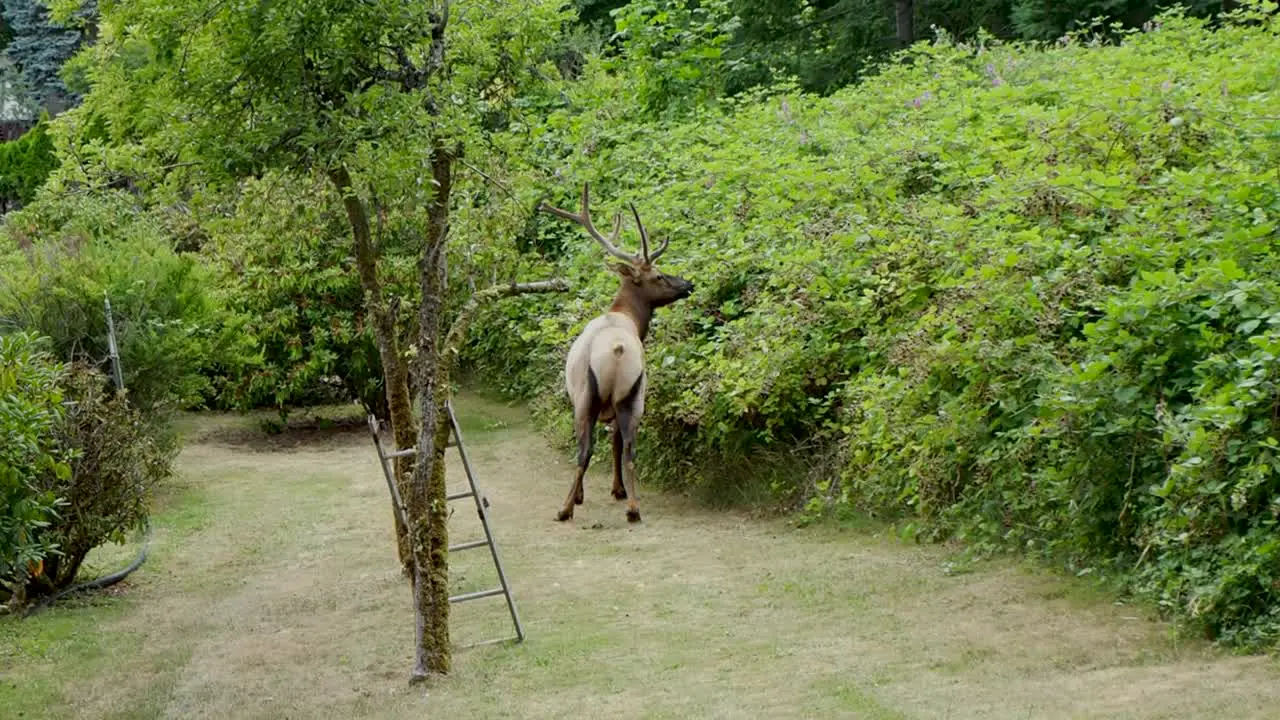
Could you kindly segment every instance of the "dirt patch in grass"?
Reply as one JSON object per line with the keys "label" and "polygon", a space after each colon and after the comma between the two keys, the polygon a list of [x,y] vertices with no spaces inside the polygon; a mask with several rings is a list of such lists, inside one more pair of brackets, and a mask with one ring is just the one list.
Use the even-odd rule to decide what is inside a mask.
{"label": "dirt patch in grass", "polygon": [[[0,707],[20,709],[28,717],[485,717],[737,718],[741,717],[986,718],[1256,718],[1271,717],[1280,700],[1280,671],[1268,657],[1232,657],[1181,639],[1132,608],[1081,598],[1068,581],[1031,573],[1011,563],[984,563],[963,574],[948,574],[943,548],[910,546],[872,532],[823,526],[796,530],[780,519],[761,521],[735,511],[706,511],[687,500],[639,488],[645,523],[628,525],[622,504],[610,499],[607,465],[594,466],[574,523],[552,521],[572,477],[570,456],[550,450],[525,422],[523,411],[468,394],[457,402],[470,456],[491,505],[497,536],[529,638],[525,645],[458,650],[454,675],[423,690],[406,686],[412,648],[410,594],[397,566],[388,498],[366,432],[337,432],[286,446],[240,445],[217,429],[227,418],[194,419],[197,439],[181,456],[182,476],[160,500],[152,557],[121,595],[56,609],[25,623],[0,620]],[[453,639],[463,644],[511,633],[501,596],[454,607]],[[483,589],[497,584],[485,550],[454,554],[454,592]],[[454,543],[480,536],[473,506],[456,502],[451,528]],[[463,484],[462,468],[451,451],[450,484]]]}
{"label": "dirt patch in grass", "polygon": [[282,424],[278,413],[270,411],[257,411],[245,413],[221,412],[184,417],[179,423],[179,429],[186,444],[213,445],[247,453],[277,453],[318,447],[330,442],[357,441],[368,436],[367,415],[356,405],[338,405],[313,408],[304,413],[294,413]]}

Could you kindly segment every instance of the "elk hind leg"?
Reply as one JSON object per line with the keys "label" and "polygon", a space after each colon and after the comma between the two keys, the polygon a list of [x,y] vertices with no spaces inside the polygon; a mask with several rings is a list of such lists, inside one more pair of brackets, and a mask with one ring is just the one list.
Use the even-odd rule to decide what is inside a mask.
{"label": "elk hind leg", "polygon": [[637,522],[641,519],[636,488],[635,444],[640,418],[640,412],[643,408],[641,396],[641,377],[625,400],[618,405],[616,423],[621,437],[627,507],[626,515],[629,522]]}
{"label": "elk hind leg", "polygon": [[612,495],[615,500],[625,500],[628,496],[623,481],[623,440],[620,421],[615,418],[611,432],[613,455],[613,476]]}
{"label": "elk hind leg", "polygon": [[601,404],[598,398],[597,385],[594,373],[588,372],[589,397],[575,406],[575,431],[579,444],[578,466],[563,507],[557,516],[557,520],[566,521],[573,518],[575,504],[582,504],[584,497],[584,476],[589,465],[594,446],[595,425],[600,413]]}

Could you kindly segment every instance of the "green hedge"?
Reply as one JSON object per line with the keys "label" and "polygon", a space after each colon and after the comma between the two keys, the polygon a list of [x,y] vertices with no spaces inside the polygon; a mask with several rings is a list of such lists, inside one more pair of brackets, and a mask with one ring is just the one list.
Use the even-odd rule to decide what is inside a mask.
{"label": "green hedge", "polygon": [[[661,313],[647,349],[651,377],[641,461],[647,479],[688,487],[749,468],[750,458],[770,454],[812,457],[821,472],[794,475],[782,488],[809,498],[814,512],[830,502],[900,519],[903,527],[929,538],[961,537],[980,549],[1013,548],[1041,554],[1078,572],[1113,573],[1129,579],[1133,590],[1216,637],[1246,647],[1274,646],[1280,635],[1280,454],[1280,243],[1275,226],[1280,214],[1280,21],[1272,11],[1216,28],[1171,13],[1115,46],[1075,39],[1039,47],[994,42],[922,44],[867,83],[821,99],[780,88],[680,123],[639,122],[625,81],[596,76],[534,136],[535,151],[559,177],[545,183],[555,203],[572,203],[584,180],[591,181],[600,217],[635,199],[653,235],[674,238],[663,267],[697,280],[695,296]],[[576,228],[544,218],[539,231],[565,243],[564,269],[581,289],[575,297],[538,299],[489,313],[473,329],[472,366],[503,379],[506,390],[536,397],[562,438],[570,429],[558,373],[567,344],[616,290],[597,248]],[[539,330],[512,334],[509,314],[533,312],[545,318]]]}
{"label": "green hedge", "polygon": [[33,128],[15,140],[0,143],[0,214],[32,201],[37,191],[57,164],[52,140],[47,133],[47,119],[43,117]]}

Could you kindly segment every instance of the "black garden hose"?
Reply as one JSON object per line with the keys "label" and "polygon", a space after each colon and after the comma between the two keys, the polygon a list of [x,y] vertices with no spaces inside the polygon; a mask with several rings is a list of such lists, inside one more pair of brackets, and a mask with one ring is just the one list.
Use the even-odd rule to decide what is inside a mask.
{"label": "black garden hose", "polygon": [[23,614],[23,618],[31,616],[65,596],[81,591],[108,587],[122,580],[135,571],[143,564],[146,559],[153,533],[149,518],[145,530],[145,535],[143,545],[138,555],[130,565],[117,572],[75,585],[45,598],[29,607]]}

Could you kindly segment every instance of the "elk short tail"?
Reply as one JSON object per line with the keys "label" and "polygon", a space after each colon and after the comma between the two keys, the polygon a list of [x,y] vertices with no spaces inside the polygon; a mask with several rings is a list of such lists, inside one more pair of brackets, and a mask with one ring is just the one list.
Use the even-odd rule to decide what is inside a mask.
{"label": "elk short tail", "polygon": [[612,354],[616,357],[620,357],[624,353],[625,347],[622,342],[615,342],[612,349]]}

